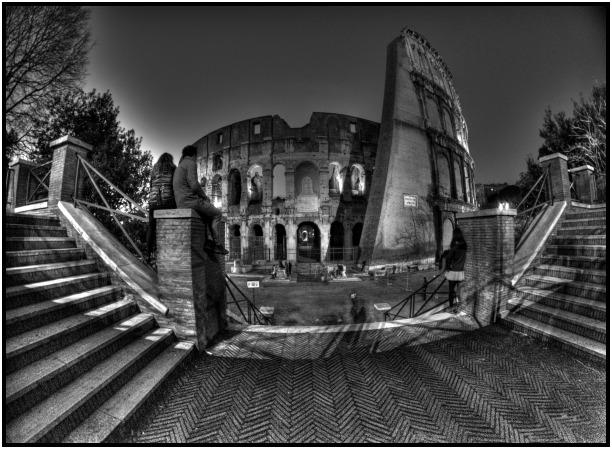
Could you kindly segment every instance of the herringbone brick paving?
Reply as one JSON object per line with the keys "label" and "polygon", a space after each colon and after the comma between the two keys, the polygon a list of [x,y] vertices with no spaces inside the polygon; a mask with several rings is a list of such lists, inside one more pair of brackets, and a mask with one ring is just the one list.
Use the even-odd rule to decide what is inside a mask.
{"label": "herringbone brick paving", "polygon": [[282,333],[226,332],[221,340],[172,381],[154,406],[119,437],[123,443],[151,444],[156,443],[401,443],[602,443],[607,441],[606,368],[497,325],[479,328],[464,315],[441,321],[397,328],[355,332]]}

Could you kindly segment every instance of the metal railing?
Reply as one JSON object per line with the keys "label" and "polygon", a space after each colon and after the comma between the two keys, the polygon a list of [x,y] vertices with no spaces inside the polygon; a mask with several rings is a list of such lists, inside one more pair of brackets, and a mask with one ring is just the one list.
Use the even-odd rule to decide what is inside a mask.
{"label": "metal railing", "polygon": [[[413,318],[431,311],[438,307],[440,303],[424,310],[424,309],[435,297],[437,300],[440,288],[448,281],[445,277],[434,290],[428,293],[427,289],[439,276],[435,276],[429,282],[425,276],[424,278],[424,284],[405,299],[389,309],[384,314],[385,321],[391,321],[397,319]],[[423,304],[415,312],[417,297],[422,296],[423,300]],[[406,309],[407,315],[400,315]],[[443,297],[444,301],[448,301],[447,297]],[[448,295],[448,291],[446,292],[440,292]]]}
{"label": "metal railing", "polygon": [[548,166],[529,191],[517,206],[517,214],[514,221],[515,225],[515,246],[518,246],[523,235],[535,218],[543,209],[547,205],[552,205],[553,201],[552,194],[552,188],[550,185],[549,167]]}
{"label": "metal railing", "polygon": [[[255,305],[231,279],[226,273],[225,275],[225,281],[226,287],[232,298],[232,301],[228,301],[226,305],[235,304],[240,314],[246,323],[251,324],[257,324],[268,325],[272,322],[265,316],[262,313]],[[230,286],[232,286],[238,294],[242,296],[242,299],[237,299],[234,292]],[[241,303],[246,303],[246,315],[241,306]]]}
{"label": "metal railing", "polygon": [[47,201],[49,193],[49,179],[51,171],[52,160],[48,162],[32,168],[28,171],[26,198],[26,204],[32,204]]}
{"label": "metal railing", "polygon": [[[141,251],[125,229],[122,223],[116,216],[119,215],[148,223],[148,211],[146,210],[123,192],[81,156],[77,154],[77,164],[74,189],[75,195],[73,198],[75,206],[84,206],[88,208],[96,208],[109,212],[114,221],[117,225],[138,256],[144,263],[145,259]],[[138,210],[144,214],[143,216],[130,213],[125,210],[120,210],[112,208],[103,193],[100,187],[94,178],[92,172],[108,184],[110,188],[120,194],[127,203],[124,207]],[[80,169],[84,170],[96,191],[102,200],[105,206],[92,203],[76,197],[77,188],[80,181]]]}

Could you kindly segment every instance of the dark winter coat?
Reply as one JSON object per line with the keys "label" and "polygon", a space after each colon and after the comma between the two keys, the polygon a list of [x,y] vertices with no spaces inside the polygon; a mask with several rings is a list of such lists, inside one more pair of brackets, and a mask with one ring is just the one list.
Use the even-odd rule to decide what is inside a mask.
{"label": "dark winter coat", "polygon": [[446,257],[446,269],[452,271],[464,271],[464,266],[466,258],[467,253],[467,249],[455,246],[450,249]]}
{"label": "dark winter coat", "polygon": [[183,157],[175,172],[173,180],[173,185],[176,202],[178,208],[192,208],[197,205],[201,199],[208,200],[208,199],[197,179],[197,173],[195,157],[190,156],[188,157]]}
{"label": "dark winter coat", "polygon": [[163,172],[160,171],[160,165],[156,164],[153,168],[151,178],[149,202],[149,207],[167,207],[174,206],[175,203],[173,187],[173,178],[175,170],[174,168]]}

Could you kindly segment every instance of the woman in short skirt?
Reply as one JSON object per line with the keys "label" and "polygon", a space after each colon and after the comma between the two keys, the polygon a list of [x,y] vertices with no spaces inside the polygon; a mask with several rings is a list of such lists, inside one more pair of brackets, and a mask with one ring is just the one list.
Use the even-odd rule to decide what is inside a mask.
{"label": "woman in short skirt", "polygon": [[465,279],[464,271],[464,267],[467,251],[467,245],[461,230],[457,226],[453,231],[453,235],[450,248],[446,255],[446,269],[447,267],[446,277],[449,282],[449,306],[452,307],[455,302],[454,300],[456,296],[455,291],[456,285]]}

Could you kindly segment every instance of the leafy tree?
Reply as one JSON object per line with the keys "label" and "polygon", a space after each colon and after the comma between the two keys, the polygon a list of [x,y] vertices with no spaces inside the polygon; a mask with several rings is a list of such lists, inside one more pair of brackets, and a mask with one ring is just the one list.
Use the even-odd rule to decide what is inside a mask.
{"label": "leafy tree", "polygon": [[4,73],[5,95],[5,135],[11,135],[11,145],[5,145],[5,159],[14,155],[29,154],[32,150],[32,129],[34,121],[45,117],[46,113],[45,103],[52,96],[69,92],[79,88],[85,76],[89,50],[92,48],[88,23],[90,12],[81,6],[63,5],[46,5],[4,4],[3,8],[5,23],[5,69]]}
{"label": "leafy tree", "polygon": [[[45,104],[49,115],[44,119],[35,119],[32,134],[38,147],[32,156],[36,162],[43,163],[52,159],[51,141],[66,135],[73,136],[93,146],[86,160],[111,182],[145,209],[148,192],[152,160],[151,152],[140,150],[142,138],[136,136],[134,130],[126,130],[121,127],[118,119],[119,108],[115,106],[110,92],[100,94],[93,90],[88,93],[79,91],[53,97]],[[106,183],[92,173],[97,185],[103,193],[111,208],[137,214],[135,209]],[[145,248],[147,226],[136,220],[121,218],[131,236],[140,248]],[[91,212],[123,242],[127,244],[127,240],[108,212],[92,207]],[[82,199],[91,203],[103,205],[103,202],[83,171],[82,175],[86,180]]]}
{"label": "leafy tree", "polygon": [[540,135],[544,140],[544,144],[539,150],[539,157],[557,152],[568,156],[569,166],[578,166],[586,164],[593,166],[596,172],[603,174],[606,170],[607,150],[607,86],[595,84],[590,97],[585,99],[581,93],[579,101],[573,100],[573,114],[569,118],[563,111],[553,114],[550,108],[546,109],[543,126],[540,130]]}

